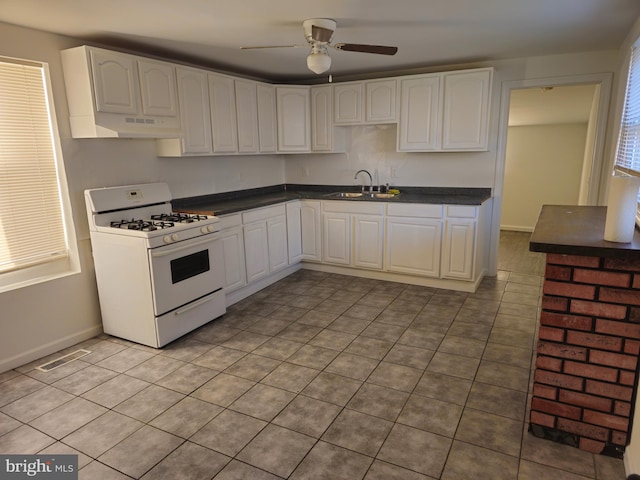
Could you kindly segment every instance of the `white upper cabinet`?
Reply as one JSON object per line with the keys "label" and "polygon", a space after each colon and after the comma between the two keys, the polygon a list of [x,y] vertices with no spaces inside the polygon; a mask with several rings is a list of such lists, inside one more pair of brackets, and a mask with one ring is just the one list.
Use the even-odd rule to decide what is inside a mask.
{"label": "white upper cabinet", "polygon": [[213,142],[213,149],[214,153],[236,153],[238,150],[238,141],[236,111],[235,88],[233,77],[222,75],[209,73],[208,76],[210,105],[211,111],[211,122]]}
{"label": "white upper cabinet", "polygon": [[132,55],[85,46],[64,50],[61,53],[73,138],[124,137],[135,137],[158,138],[176,136],[180,134],[180,123],[177,109],[175,75],[174,67],[170,64],[146,59]]}
{"label": "white upper cabinet", "polygon": [[211,155],[213,151],[209,101],[207,74],[201,70],[187,67],[177,67],[176,71],[180,117],[182,126],[182,134],[180,138],[164,139],[157,140],[157,152],[159,156],[174,156]]}
{"label": "white upper cabinet", "polygon": [[258,83],[256,88],[257,92],[258,131],[259,143],[259,151],[262,153],[275,153],[277,150],[277,127],[276,104],[276,92],[275,87],[271,85]]}
{"label": "white upper cabinet", "polygon": [[435,150],[439,149],[440,119],[440,75],[426,75],[415,77],[400,79],[400,116],[398,130],[398,151],[424,151]]}
{"label": "white upper cabinet", "polygon": [[391,80],[379,80],[367,81],[364,83],[365,91],[365,123],[374,124],[393,123],[397,123],[396,94],[397,81],[393,79]]}
{"label": "white upper cabinet", "polygon": [[336,84],[333,86],[334,108],[334,125],[344,125],[359,124],[363,123],[363,104],[362,100],[363,94],[363,86],[362,82],[356,82],[352,83]]}
{"label": "white upper cabinet", "polygon": [[310,91],[309,87],[303,86],[280,86],[276,88],[277,100],[277,115],[278,151],[283,153],[298,152],[310,152]]}
{"label": "white upper cabinet", "polygon": [[444,82],[442,150],[488,150],[488,123],[492,74],[492,69],[481,69],[474,71],[448,73],[444,75]]}
{"label": "white upper cabinet", "polygon": [[310,91],[311,111],[311,151],[332,151],[333,147],[333,139],[332,135],[333,131],[332,114],[332,91],[330,85],[325,85],[311,87]]}
{"label": "white upper cabinet", "polygon": [[235,98],[237,118],[238,153],[257,153],[259,150],[258,117],[257,91],[255,82],[242,80],[235,80]]}
{"label": "white upper cabinet", "polygon": [[147,115],[152,115],[174,117],[178,116],[178,109],[175,68],[170,64],[152,60],[140,59],[137,61],[140,80],[142,108],[143,113]]}
{"label": "white upper cabinet", "polygon": [[485,151],[488,147],[488,130],[491,84],[493,68],[486,68],[400,78],[400,115],[398,131],[398,151]]}

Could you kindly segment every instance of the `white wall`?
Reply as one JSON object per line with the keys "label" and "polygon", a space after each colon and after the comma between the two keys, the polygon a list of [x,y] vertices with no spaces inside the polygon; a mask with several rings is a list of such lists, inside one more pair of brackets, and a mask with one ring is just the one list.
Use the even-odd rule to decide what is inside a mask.
{"label": "white wall", "polygon": [[[70,345],[81,338],[89,336],[100,328],[100,317],[90,250],[83,192],[85,188],[154,181],[167,181],[175,198],[285,183],[325,183],[352,184],[355,171],[360,168],[379,169],[381,181],[399,185],[490,187],[494,185],[499,121],[500,83],[508,80],[611,71],[618,67],[617,51],[612,51],[520,59],[470,66],[496,66],[491,107],[490,151],[465,154],[400,154],[395,151],[395,127],[354,127],[351,153],[338,155],[311,155],[162,159],[156,158],[154,140],[96,139],[71,139],[59,51],[83,43],[78,40],[0,23],[0,43],[3,55],[48,62],[50,70],[52,86],[80,251],[83,261],[81,274],[0,295],[0,372]],[[389,175],[389,167],[395,167],[396,177]]]}
{"label": "white wall", "polygon": [[508,128],[501,228],[505,230],[533,231],[543,204],[573,205],[578,203],[587,129],[587,123],[574,124],[514,126]]}

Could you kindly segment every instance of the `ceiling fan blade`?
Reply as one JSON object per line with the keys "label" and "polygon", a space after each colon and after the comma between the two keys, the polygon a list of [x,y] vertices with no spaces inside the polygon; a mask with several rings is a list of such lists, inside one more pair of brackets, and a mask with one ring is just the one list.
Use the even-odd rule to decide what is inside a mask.
{"label": "ceiling fan blade", "polygon": [[280,48],[309,48],[309,46],[307,45],[269,45],[265,46],[241,46],[240,49],[261,49]]}
{"label": "ceiling fan blade", "polygon": [[387,55],[395,55],[399,49],[396,47],[385,46],[375,45],[353,44],[348,43],[338,43],[332,46],[339,50],[378,54]]}
{"label": "ceiling fan blade", "polygon": [[333,30],[328,29],[314,25],[312,27],[312,40],[319,42],[326,43],[330,42],[331,38],[333,34]]}

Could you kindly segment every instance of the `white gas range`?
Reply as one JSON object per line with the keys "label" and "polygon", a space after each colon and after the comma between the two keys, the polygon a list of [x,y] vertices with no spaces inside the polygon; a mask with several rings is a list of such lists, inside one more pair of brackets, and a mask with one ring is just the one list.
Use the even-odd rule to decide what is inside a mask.
{"label": "white gas range", "polygon": [[215,216],[185,214],[172,212],[168,185],[164,183],[152,183],[85,190],[85,195],[103,325],[105,333],[157,348],[224,314],[226,310],[225,296],[223,290],[223,262],[221,245],[217,234],[219,221]]}

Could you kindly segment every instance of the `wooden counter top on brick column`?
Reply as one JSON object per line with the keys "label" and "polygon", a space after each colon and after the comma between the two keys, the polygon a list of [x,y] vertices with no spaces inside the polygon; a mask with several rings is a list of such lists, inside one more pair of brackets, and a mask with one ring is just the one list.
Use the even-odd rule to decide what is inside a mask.
{"label": "wooden counter top on brick column", "polygon": [[630,437],[631,420],[638,383],[638,358],[640,354],[640,235],[636,230],[633,242],[626,244],[607,242],[603,239],[606,207],[544,206],[530,241],[530,250],[547,253],[530,418],[530,430],[536,435],[569,444],[591,452],[621,457]]}

